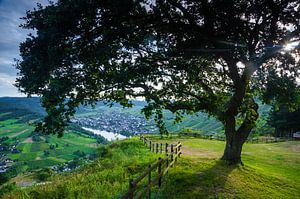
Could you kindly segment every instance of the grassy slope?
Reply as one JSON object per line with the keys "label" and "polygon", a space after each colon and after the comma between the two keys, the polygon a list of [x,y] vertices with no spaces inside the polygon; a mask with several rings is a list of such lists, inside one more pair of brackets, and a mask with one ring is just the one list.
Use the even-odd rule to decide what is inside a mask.
{"label": "grassy slope", "polygon": [[[176,164],[175,168],[171,169],[158,194],[158,198],[252,198],[290,198],[292,199],[300,197],[300,169],[299,165],[300,161],[299,153],[300,149],[300,142],[290,142],[267,144],[246,144],[244,149],[243,156],[245,166],[227,166],[223,162],[218,160],[222,153],[224,146],[224,142],[220,141],[204,140],[192,138],[181,138],[183,155]],[[39,198],[73,198],[77,196],[80,198],[117,198],[126,191],[129,177],[133,177],[141,173],[150,161],[154,161],[158,156],[150,153],[136,138],[134,138],[112,144],[107,151],[102,150],[102,154],[107,154],[87,167],[74,173],[56,177],[52,183],[42,186],[37,186],[26,189],[19,189],[9,194],[4,198],[27,198],[35,194]],[[179,141],[176,137],[171,140],[164,140],[160,142],[175,142]]]}
{"label": "grassy slope", "polygon": [[224,142],[220,141],[203,140],[199,139],[181,139],[181,141],[186,148],[183,147],[183,157],[176,167],[169,173],[169,177],[166,183],[165,188],[161,193],[161,198],[168,196],[168,198],[300,198],[300,177],[299,179],[300,169],[299,165],[300,161],[299,153],[300,151],[300,142],[290,142],[267,144],[246,144],[243,151],[243,158],[245,165],[236,167],[232,166],[227,166],[217,158],[221,157],[224,147]]}
{"label": "grassy slope", "polygon": [[103,157],[94,162],[93,164],[86,166],[75,172],[54,177],[52,183],[41,186],[36,186],[25,189],[18,189],[7,195],[3,198],[84,198],[119,198],[121,193],[123,193],[127,190],[129,178],[134,178],[142,172],[149,162],[155,161],[158,157],[156,154],[152,154],[145,148],[141,142],[134,138],[112,144],[107,148],[101,148],[100,153]]}

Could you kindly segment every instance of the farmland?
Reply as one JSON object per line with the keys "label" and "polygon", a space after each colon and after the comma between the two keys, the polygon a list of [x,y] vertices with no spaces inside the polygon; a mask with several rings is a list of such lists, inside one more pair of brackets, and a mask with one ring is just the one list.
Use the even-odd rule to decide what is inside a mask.
{"label": "farmland", "polygon": [[74,131],[67,131],[63,138],[59,138],[54,135],[34,135],[33,131],[34,127],[27,123],[20,122],[16,119],[7,119],[9,120],[0,121],[0,137],[8,137],[2,144],[8,145],[9,149],[5,151],[2,148],[2,152],[6,155],[8,159],[14,161],[8,165],[14,167],[18,173],[25,171],[30,171],[32,170],[65,163],[79,157],[79,153],[88,155],[89,154],[95,153],[97,145],[96,139],[94,137]]}

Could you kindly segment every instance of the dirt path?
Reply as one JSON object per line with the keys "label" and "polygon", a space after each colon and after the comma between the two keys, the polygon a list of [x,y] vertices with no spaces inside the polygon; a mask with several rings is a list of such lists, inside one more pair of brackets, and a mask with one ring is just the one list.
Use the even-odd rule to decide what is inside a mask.
{"label": "dirt path", "polygon": [[28,138],[21,143],[33,143],[32,137],[30,137]]}
{"label": "dirt path", "polygon": [[12,138],[17,137],[17,136],[26,132],[30,130],[29,129],[25,129],[25,130],[19,132],[9,136],[9,138]]}
{"label": "dirt path", "polygon": [[183,155],[186,156],[198,158],[214,158],[219,157],[219,154],[215,152],[211,151],[202,150],[200,149],[192,148],[188,146],[183,146],[181,149]]}

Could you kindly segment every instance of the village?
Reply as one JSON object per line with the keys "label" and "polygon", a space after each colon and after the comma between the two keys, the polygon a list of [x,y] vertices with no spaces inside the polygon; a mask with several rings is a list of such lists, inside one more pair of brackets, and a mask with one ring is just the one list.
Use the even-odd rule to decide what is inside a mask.
{"label": "village", "polygon": [[130,136],[145,132],[152,132],[157,130],[157,128],[152,120],[148,121],[142,116],[135,115],[131,114],[116,112],[113,112],[109,113],[104,113],[98,114],[94,116],[84,117],[78,117],[72,120],[72,122],[77,124],[83,127],[88,127],[109,132],[119,133],[120,134],[126,136]]}

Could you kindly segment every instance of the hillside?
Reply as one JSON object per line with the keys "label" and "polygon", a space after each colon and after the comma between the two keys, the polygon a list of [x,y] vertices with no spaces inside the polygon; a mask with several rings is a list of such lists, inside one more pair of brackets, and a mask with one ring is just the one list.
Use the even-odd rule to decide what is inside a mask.
{"label": "hillside", "polygon": [[[98,103],[94,108],[81,106],[71,124],[67,128],[63,138],[57,138],[56,135],[43,135],[34,133],[34,122],[41,119],[45,113],[39,102],[39,98],[0,98],[0,184],[12,178],[17,177],[27,172],[36,172],[41,169],[50,167],[57,172],[68,171],[86,163],[95,158],[95,154],[99,144],[106,144],[107,140],[100,135],[96,135],[81,128],[86,127],[100,130],[119,133],[128,137],[140,133],[157,131],[152,120],[148,121],[143,116],[140,111],[145,104],[145,102],[134,101],[134,108],[124,108],[117,104],[114,105],[110,108],[103,103]],[[221,123],[203,113],[198,113],[195,115],[187,115],[181,123],[173,125],[173,116],[169,111],[164,111],[166,126],[172,132],[180,132],[184,129],[199,130],[206,134],[222,134],[223,132]],[[22,186],[27,186],[37,182],[36,177],[29,179],[24,183],[19,184]],[[265,125],[265,116],[262,116],[258,124],[263,123],[260,127]],[[262,105],[263,110],[264,114],[268,112],[268,107]],[[267,132],[258,128],[256,131]]]}
{"label": "hillside", "polygon": [[[295,141],[269,144],[246,144],[243,153],[243,159],[246,166],[228,166],[223,162],[218,160],[222,153],[224,146],[224,142],[191,138],[170,138],[172,139],[156,140],[162,142],[172,142],[181,141],[183,145],[182,149],[183,154],[174,167],[169,172],[163,183],[162,188],[156,193],[158,198],[174,198],[178,199],[191,198],[290,198],[292,199],[300,197],[300,180],[298,176],[300,169],[298,165],[300,161],[299,153],[300,143]],[[51,181],[45,184],[23,189],[17,188],[12,185],[6,187],[11,191],[2,198],[117,198],[128,189],[128,179],[138,176],[147,166],[147,164],[155,161],[159,155],[152,153],[136,138],[132,138],[114,143],[107,147],[99,149],[100,158],[93,163],[72,173],[54,176]]]}
{"label": "hillside", "polygon": [[0,116],[1,114],[0,121],[2,121],[8,119],[16,118],[20,119],[25,122],[31,119],[37,119],[42,117],[45,113],[44,109],[41,107],[40,102],[40,98],[35,97],[31,98],[17,97],[1,97],[0,100]]}
{"label": "hillside", "polygon": [[[39,98],[10,98],[0,98],[0,184],[16,176],[25,172],[31,172],[39,169],[51,167],[58,172],[70,170],[75,168],[94,158],[98,144],[108,142],[98,134],[97,136],[83,130],[79,127],[73,124],[68,127],[63,138],[59,138],[55,135],[44,135],[34,132],[34,122],[41,119],[45,113],[43,109],[39,104]],[[30,180],[23,185],[26,186],[35,182],[35,180]]]}
{"label": "hillside", "polygon": [[96,152],[97,145],[98,145],[96,137],[95,137],[75,131],[70,130],[66,132],[63,138],[58,138],[52,135],[47,136],[33,133],[34,127],[27,123],[23,123],[15,119],[7,119],[9,120],[0,121],[0,146],[1,164],[0,168],[8,173],[13,177],[18,174],[24,172],[56,165],[62,165],[71,161],[79,158],[86,161],[92,154]]}

